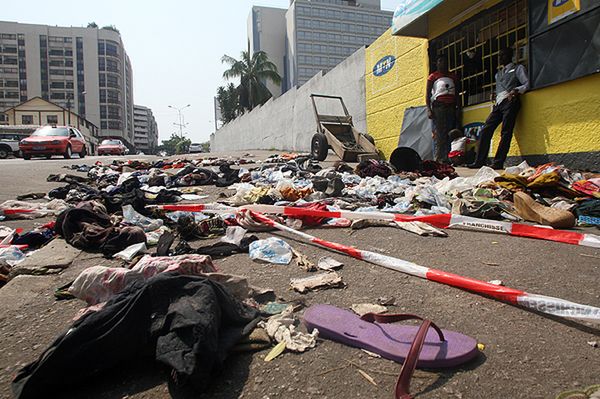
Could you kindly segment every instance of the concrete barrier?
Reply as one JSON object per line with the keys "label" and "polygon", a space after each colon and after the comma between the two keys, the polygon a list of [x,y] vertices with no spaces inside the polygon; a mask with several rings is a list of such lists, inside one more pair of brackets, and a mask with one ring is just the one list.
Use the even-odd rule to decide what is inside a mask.
{"label": "concrete barrier", "polygon": [[[312,136],[316,131],[316,123],[309,94],[320,94],[342,96],[355,125],[359,131],[366,132],[365,64],[365,48],[363,47],[326,74],[319,73],[299,88],[293,88],[279,97],[271,100],[225,125],[211,135],[211,151],[254,150],[270,150],[309,151]],[[341,108],[335,101],[318,99],[319,113],[338,115],[344,114]]]}

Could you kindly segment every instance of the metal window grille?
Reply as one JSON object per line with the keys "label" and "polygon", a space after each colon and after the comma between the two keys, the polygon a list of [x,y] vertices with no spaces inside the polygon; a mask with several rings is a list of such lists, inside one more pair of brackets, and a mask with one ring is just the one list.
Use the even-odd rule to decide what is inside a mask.
{"label": "metal window grille", "polygon": [[499,50],[505,47],[512,47],[515,51],[515,61],[527,67],[528,57],[527,0],[513,0],[502,4],[487,12],[477,16],[451,31],[431,41],[429,51],[431,64],[435,70],[435,60],[438,55],[445,54],[448,58],[449,70],[460,76],[462,89],[460,95],[463,107],[488,101],[495,90],[495,74],[498,68],[498,56]]}

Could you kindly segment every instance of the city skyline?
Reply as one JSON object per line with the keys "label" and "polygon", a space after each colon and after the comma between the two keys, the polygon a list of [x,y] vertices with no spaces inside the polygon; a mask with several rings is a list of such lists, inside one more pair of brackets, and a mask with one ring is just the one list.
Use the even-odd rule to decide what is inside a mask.
{"label": "city skyline", "polygon": [[[114,25],[119,29],[125,46],[130,57],[133,71],[133,86],[135,103],[144,105],[152,109],[159,127],[160,142],[178,130],[172,123],[177,122],[177,113],[167,106],[180,107],[191,103],[190,108],[185,111],[185,120],[188,124],[187,135],[193,142],[207,141],[214,130],[213,98],[217,87],[224,84],[222,73],[226,68],[220,61],[222,55],[227,54],[237,58],[246,47],[247,36],[246,21],[252,5],[285,8],[289,6],[289,0],[229,1],[215,5],[186,1],[178,2],[178,7],[156,1],[135,1],[123,3],[112,0],[101,3],[86,3],[84,7],[78,2],[67,0],[58,0],[50,4],[35,0],[26,12],[16,3],[8,3],[3,10],[2,21],[63,26],[84,27],[90,22],[96,22],[99,26]],[[393,10],[397,0],[382,0],[382,9]]]}

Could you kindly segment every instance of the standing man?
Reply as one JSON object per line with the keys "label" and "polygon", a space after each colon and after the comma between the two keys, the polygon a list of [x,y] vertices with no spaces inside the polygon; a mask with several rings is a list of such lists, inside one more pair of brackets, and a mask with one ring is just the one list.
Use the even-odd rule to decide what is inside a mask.
{"label": "standing man", "polygon": [[495,76],[496,82],[496,100],[491,112],[480,132],[479,145],[475,162],[467,166],[471,168],[480,168],[486,164],[492,137],[496,128],[502,123],[500,142],[492,165],[492,169],[504,169],[504,163],[509,151],[517,116],[521,106],[520,95],[526,92],[529,88],[529,80],[524,66],[513,62],[513,48],[502,48],[499,53],[499,61],[501,65]]}
{"label": "standing man", "polygon": [[434,157],[435,161],[443,163],[449,163],[448,154],[450,150],[448,132],[457,127],[457,116],[459,111],[458,82],[456,75],[448,71],[448,62],[445,55],[440,55],[436,60],[437,70],[428,76],[426,94],[426,101],[428,112],[428,116],[432,121],[434,145]]}

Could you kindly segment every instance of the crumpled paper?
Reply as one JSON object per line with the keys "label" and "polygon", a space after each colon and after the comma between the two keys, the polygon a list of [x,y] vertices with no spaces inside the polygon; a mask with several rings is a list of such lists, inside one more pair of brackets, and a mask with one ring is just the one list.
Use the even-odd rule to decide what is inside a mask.
{"label": "crumpled paper", "polygon": [[304,352],[309,349],[315,347],[319,332],[316,328],[310,334],[301,332],[296,329],[299,324],[299,320],[293,315],[294,307],[290,305],[285,311],[280,314],[272,316],[265,322],[260,322],[259,326],[265,329],[270,337],[279,343],[285,341],[286,349],[295,352]]}

